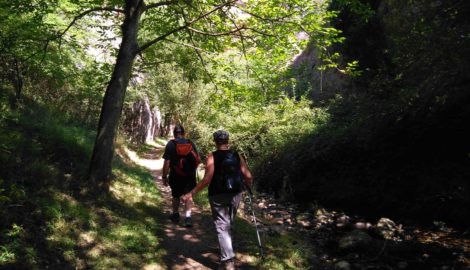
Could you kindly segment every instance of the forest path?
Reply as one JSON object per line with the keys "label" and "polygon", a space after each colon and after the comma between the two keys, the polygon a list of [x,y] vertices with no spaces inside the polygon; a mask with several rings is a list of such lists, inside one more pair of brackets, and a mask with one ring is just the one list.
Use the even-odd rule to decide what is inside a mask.
{"label": "forest path", "polygon": [[[387,218],[381,218],[378,222],[358,216],[349,216],[341,211],[329,210],[317,205],[303,213],[296,205],[286,202],[279,202],[267,195],[259,193],[255,201],[259,230],[266,237],[271,235],[271,239],[280,238],[287,232],[293,232],[301,236],[314,250],[310,262],[313,269],[324,270],[336,269],[339,264],[346,264],[355,269],[422,269],[451,270],[470,269],[468,231],[460,232],[445,225],[422,227],[415,224],[403,225]],[[171,190],[162,183],[161,177],[163,162],[161,158],[164,145],[153,145],[152,149],[141,155],[129,156],[135,163],[148,169],[154,178],[157,189],[161,192],[162,202],[152,218],[158,221],[158,234],[159,244],[165,251],[162,257],[163,265],[150,265],[141,269],[150,270],[170,269],[174,270],[187,269],[217,269],[219,258],[218,243],[209,210],[194,206],[193,211],[194,228],[186,228],[178,224],[174,224],[167,218],[171,212]],[[254,234],[245,232],[236,235],[234,243],[238,269],[272,269],[269,264],[260,263],[251,254],[256,254],[253,250]],[[299,246],[296,239],[286,244],[281,242],[274,248],[265,246],[265,252],[277,257],[278,261],[285,259],[283,256],[290,254],[287,248]],[[245,207],[241,206],[239,213],[240,221],[248,223],[243,217]],[[340,248],[340,243],[348,243],[347,247]],[[298,269],[285,265],[285,269]],[[286,254],[275,253],[277,249]],[[262,242],[267,245],[266,238]],[[258,267],[253,265],[259,263]]]}
{"label": "forest path", "polygon": [[[191,228],[186,228],[182,226],[182,220],[177,224],[173,224],[168,218],[171,212],[171,191],[170,187],[164,185],[161,178],[163,165],[162,155],[165,147],[161,145],[155,145],[154,149],[135,159],[131,157],[136,163],[149,169],[153,177],[156,179],[155,184],[162,195],[163,201],[159,219],[161,223],[163,233],[160,236],[161,244],[167,252],[163,259],[165,264],[165,269],[179,270],[186,269],[217,269],[219,262],[219,249],[216,234],[213,225],[210,211],[202,209],[195,205],[193,208],[193,220],[194,226]],[[240,269],[253,269],[253,266],[248,265],[249,257],[242,254],[237,254],[238,261],[237,264]],[[184,207],[180,205],[180,215]]]}

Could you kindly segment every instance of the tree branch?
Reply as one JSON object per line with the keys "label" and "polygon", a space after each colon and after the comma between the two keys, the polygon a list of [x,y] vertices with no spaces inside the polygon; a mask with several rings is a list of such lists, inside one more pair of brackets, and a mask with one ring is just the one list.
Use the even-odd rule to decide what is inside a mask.
{"label": "tree branch", "polygon": [[100,11],[111,11],[115,12],[124,13],[124,10],[120,9],[112,8],[108,8],[105,7],[101,8],[95,8],[87,10],[81,13],[75,17],[65,30],[60,33],[55,39],[60,38],[62,38],[69,29],[80,19],[86,15],[93,12]]}
{"label": "tree branch", "polygon": [[295,14],[297,12],[294,12],[287,14],[284,16],[275,18],[271,18],[263,17],[259,15],[246,10],[239,7],[237,7],[239,10],[249,15],[261,20],[266,21],[273,23],[276,22],[280,22],[284,21],[284,19],[288,18]]}
{"label": "tree branch", "polygon": [[174,5],[172,4],[177,4],[177,1],[163,1],[165,2],[153,3],[149,4],[144,7],[144,12],[150,9],[159,7],[163,6]]}
{"label": "tree branch", "polygon": [[198,21],[203,19],[209,16],[213,13],[223,8],[224,7],[236,2],[236,0],[232,0],[225,3],[221,4],[217,6],[211,10],[190,21],[185,23],[185,24],[170,31],[146,43],[140,47],[137,51],[137,53],[139,53],[156,43],[162,40],[171,35],[189,27],[191,25]]}
{"label": "tree branch", "polygon": [[[192,43],[193,47],[193,48],[199,59],[204,69],[204,70],[209,77],[210,80],[214,86],[215,90],[215,92],[216,94],[219,90],[217,85],[212,75],[207,68],[206,63],[204,60],[204,59],[193,38],[193,35],[189,27],[185,30],[187,31],[190,38],[190,42]],[[184,13],[184,10],[182,10],[182,15],[185,22],[187,22],[187,19]]]}
{"label": "tree branch", "polygon": [[224,36],[233,34],[239,32],[244,29],[245,29],[244,26],[240,27],[241,28],[236,28],[232,30],[225,32],[213,33],[209,32],[205,32],[188,26],[187,28],[193,32],[204,35],[211,36]]}
{"label": "tree branch", "polygon": [[[26,57],[23,61],[27,61],[42,52],[43,56],[41,62],[44,60],[46,52],[52,40],[61,39],[72,26],[80,19],[86,15],[93,12],[98,11],[110,11],[124,13],[124,10],[114,8],[110,8],[104,7],[102,8],[95,8],[88,10],[85,11],[74,17],[74,18],[70,24],[68,25],[66,29],[61,32],[57,35],[51,37],[44,40],[44,43],[43,48],[33,53]],[[61,47],[60,41],[59,43],[59,47]]]}
{"label": "tree branch", "polygon": [[[245,41],[245,37],[241,31],[240,34],[240,40],[242,47],[242,52],[246,62],[247,73],[247,77],[249,76],[249,72],[250,68],[249,61],[247,55]],[[263,81],[260,77],[256,71],[257,70],[252,69],[253,72],[260,83],[261,85],[262,90],[266,93],[267,91],[265,85]],[[238,28],[238,26],[235,20],[229,17],[229,18],[235,27]]]}
{"label": "tree branch", "polygon": [[169,38],[165,39],[165,41],[178,45],[184,46],[192,49],[200,51],[204,51],[207,52],[207,51],[201,48],[194,45],[194,42],[193,45],[188,44],[175,41],[176,40],[168,39]]}
{"label": "tree branch", "polygon": [[253,28],[247,28],[245,29],[250,30],[258,34],[265,36],[273,37],[277,37],[276,35],[267,33],[257,29]]}

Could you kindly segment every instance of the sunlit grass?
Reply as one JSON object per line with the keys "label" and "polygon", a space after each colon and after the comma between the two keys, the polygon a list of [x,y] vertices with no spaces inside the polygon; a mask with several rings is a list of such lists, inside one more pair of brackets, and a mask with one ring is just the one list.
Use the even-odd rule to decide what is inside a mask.
{"label": "sunlit grass", "polygon": [[95,269],[138,269],[145,264],[160,264],[165,253],[157,236],[160,228],[159,221],[154,214],[158,209],[161,197],[157,190],[147,185],[141,185],[142,177],[150,182],[151,177],[147,172],[137,167],[129,167],[119,164],[114,171],[117,177],[112,186],[112,195],[110,199],[101,202],[97,205],[88,206],[62,193],[57,193],[45,208],[52,220],[47,224],[50,231],[48,238],[50,244],[61,249],[65,259],[73,265],[82,265],[84,260]]}
{"label": "sunlit grass", "polygon": [[148,152],[154,149],[155,148],[161,147],[158,143],[150,141],[149,142],[142,144],[129,144],[128,146],[132,151],[136,152],[136,154],[140,155]]}
{"label": "sunlit grass", "polygon": [[158,137],[154,139],[156,145],[160,145],[165,146],[167,142],[167,139],[160,137]]}
{"label": "sunlit grass", "polygon": [[[30,106],[31,112],[15,115],[7,115],[1,119],[8,119],[0,122],[0,157],[2,173],[0,180],[0,212],[7,215],[9,223],[0,223],[0,268],[19,269],[139,269],[163,269],[162,258],[166,252],[161,246],[159,237],[162,233],[157,214],[160,208],[161,196],[155,185],[148,169],[116,157],[113,167],[113,178],[110,196],[99,198],[81,196],[67,189],[68,185],[63,185],[64,180],[82,181],[80,168],[86,168],[93,141],[93,132],[74,125],[59,117],[51,117],[46,111]],[[27,212],[21,215],[26,208]]]}

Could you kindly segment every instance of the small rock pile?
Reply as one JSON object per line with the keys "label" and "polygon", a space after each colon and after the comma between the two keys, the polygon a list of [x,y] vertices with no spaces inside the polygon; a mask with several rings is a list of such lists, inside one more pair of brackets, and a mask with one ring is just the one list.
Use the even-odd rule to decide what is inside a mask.
{"label": "small rock pile", "polygon": [[[371,222],[356,216],[350,216],[342,212],[328,210],[317,205],[310,205],[308,209],[303,208],[293,203],[276,201],[273,197],[259,192],[253,202],[260,233],[273,236],[282,234],[289,231],[300,233],[306,236],[314,246],[323,269],[338,269],[342,270],[357,269],[434,269],[438,270],[453,269],[468,269],[456,252],[438,245],[426,245],[417,240],[415,227],[406,227],[393,221],[389,218],[383,217],[376,222]],[[251,208],[247,195],[242,206],[245,217],[250,217],[253,222]]]}

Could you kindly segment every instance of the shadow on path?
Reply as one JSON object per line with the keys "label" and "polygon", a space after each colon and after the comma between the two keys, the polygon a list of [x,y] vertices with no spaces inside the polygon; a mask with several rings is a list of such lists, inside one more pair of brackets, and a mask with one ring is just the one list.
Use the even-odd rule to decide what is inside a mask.
{"label": "shadow on path", "polygon": [[161,228],[159,237],[162,241],[162,246],[164,246],[167,252],[163,259],[168,269],[217,269],[218,265],[218,249],[216,236],[212,231],[212,224],[210,215],[203,213],[196,207],[193,208],[193,216],[194,226],[191,228],[184,228],[181,223],[177,224],[172,223],[168,218],[171,212],[171,191],[169,187],[163,185],[161,178],[163,164],[163,160],[160,158],[164,149],[156,149],[156,151],[147,152],[143,157],[154,162],[158,166],[149,166],[151,171],[152,176],[156,179],[155,184],[162,194],[163,200],[162,209],[159,213],[157,218],[161,224]]}
{"label": "shadow on path", "polygon": [[[155,183],[157,187],[161,192],[163,198],[162,211],[158,211],[156,218],[161,225],[161,228],[159,237],[162,242],[161,244],[167,252],[163,259],[167,268],[175,270],[186,269],[217,269],[219,262],[219,249],[217,239],[210,212],[202,210],[196,206],[193,207],[193,221],[194,225],[191,229],[183,227],[181,222],[177,224],[172,223],[168,218],[171,212],[171,191],[169,187],[163,185],[161,177],[163,162],[160,158],[164,149],[159,149],[146,153],[143,157],[147,159],[144,163],[151,164],[150,159],[161,166],[149,166],[152,176],[156,179]],[[242,269],[257,269],[245,262],[237,261],[237,268]]]}

